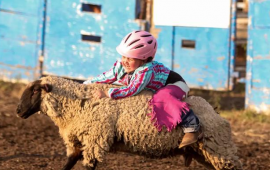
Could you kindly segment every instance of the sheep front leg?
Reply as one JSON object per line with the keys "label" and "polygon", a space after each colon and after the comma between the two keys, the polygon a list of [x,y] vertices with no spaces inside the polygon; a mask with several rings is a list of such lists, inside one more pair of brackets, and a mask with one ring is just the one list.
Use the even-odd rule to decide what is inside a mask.
{"label": "sheep front leg", "polygon": [[77,162],[77,161],[83,157],[82,155],[82,151],[78,148],[75,148],[75,151],[71,154],[69,156],[67,162],[63,168],[61,169],[64,170],[71,170],[73,167]]}

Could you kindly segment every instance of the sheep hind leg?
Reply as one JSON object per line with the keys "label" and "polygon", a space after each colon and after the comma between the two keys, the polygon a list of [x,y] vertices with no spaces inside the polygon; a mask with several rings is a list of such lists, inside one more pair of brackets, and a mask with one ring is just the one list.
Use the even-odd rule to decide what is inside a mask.
{"label": "sheep hind leg", "polygon": [[95,170],[98,162],[96,161],[98,160],[94,160],[93,165],[93,167],[87,166],[85,166],[85,169],[88,170]]}
{"label": "sheep hind leg", "polygon": [[78,160],[83,158],[82,153],[82,152],[78,147],[77,149],[76,147],[75,152],[72,153],[68,158],[67,162],[63,168],[61,169],[64,170],[71,170],[75,164],[76,164]]}
{"label": "sheep hind leg", "polygon": [[[188,147],[185,148],[184,159],[185,157],[185,166],[187,166],[188,167],[191,162],[188,161],[192,161],[192,158],[193,158],[199,163],[203,165],[208,169],[215,170],[215,168],[210,163],[206,162],[204,157],[195,151],[194,150],[193,148],[188,146]],[[187,160],[187,159],[191,159],[191,160]]]}

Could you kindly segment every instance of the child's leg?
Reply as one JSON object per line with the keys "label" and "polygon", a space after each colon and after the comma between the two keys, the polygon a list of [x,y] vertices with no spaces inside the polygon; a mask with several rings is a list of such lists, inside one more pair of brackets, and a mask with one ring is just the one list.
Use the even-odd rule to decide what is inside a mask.
{"label": "child's leg", "polygon": [[187,113],[182,115],[182,122],[180,124],[183,129],[183,130],[185,134],[180,145],[179,144],[179,148],[190,145],[198,141],[198,140],[202,135],[202,133],[200,129],[200,123],[198,118],[190,108],[190,111]]}
{"label": "child's leg", "polygon": [[196,116],[192,110],[191,108],[190,111],[185,114],[182,114],[182,122],[180,124],[183,129],[184,133],[195,132],[199,130],[200,125],[198,117]]}

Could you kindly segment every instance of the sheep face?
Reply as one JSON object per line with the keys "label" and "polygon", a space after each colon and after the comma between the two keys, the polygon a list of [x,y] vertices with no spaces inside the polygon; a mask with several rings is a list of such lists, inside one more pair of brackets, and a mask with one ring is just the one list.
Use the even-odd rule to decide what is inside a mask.
{"label": "sheep face", "polygon": [[42,92],[50,92],[52,89],[51,85],[45,84],[41,84],[41,80],[37,80],[29,84],[24,91],[20,99],[19,103],[17,107],[17,113],[20,117],[25,119],[37,112],[40,111],[40,107],[42,99],[41,97]]}

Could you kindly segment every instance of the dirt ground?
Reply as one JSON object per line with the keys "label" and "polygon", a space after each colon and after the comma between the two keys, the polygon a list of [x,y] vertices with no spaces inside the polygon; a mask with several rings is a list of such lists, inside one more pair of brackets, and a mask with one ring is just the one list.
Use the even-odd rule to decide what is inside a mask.
{"label": "dirt ground", "polygon": [[[25,120],[17,117],[15,111],[20,94],[22,91],[20,86],[2,87],[0,82],[0,170],[59,170],[65,164],[66,156],[65,147],[58,133],[58,129],[48,117],[37,114]],[[243,168],[247,170],[266,170],[270,169],[270,164],[269,160],[270,152],[270,124],[257,122],[245,121],[240,119],[227,117],[231,124],[233,138],[239,150],[238,154],[243,164]],[[184,167],[182,156],[159,159],[152,159],[126,153],[111,153],[106,156],[105,161],[99,164],[97,170],[137,170],[141,169],[146,170],[153,170],[151,169],[162,170],[166,169],[175,170],[204,170],[205,168],[194,160],[189,168]],[[243,107],[244,100],[243,96],[234,96],[221,94],[214,98],[204,92],[200,93],[212,103],[216,103],[221,109],[235,109],[230,111],[235,113],[239,108]],[[79,161],[73,170],[83,169]]]}

